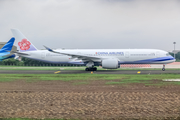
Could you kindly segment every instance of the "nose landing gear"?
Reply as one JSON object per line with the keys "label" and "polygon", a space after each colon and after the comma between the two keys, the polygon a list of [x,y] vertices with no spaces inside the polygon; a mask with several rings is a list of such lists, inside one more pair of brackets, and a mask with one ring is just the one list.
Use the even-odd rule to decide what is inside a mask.
{"label": "nose landing gear", "polygon": [[163,64],[162,72],[163,71],[165,71],[165,64]]}

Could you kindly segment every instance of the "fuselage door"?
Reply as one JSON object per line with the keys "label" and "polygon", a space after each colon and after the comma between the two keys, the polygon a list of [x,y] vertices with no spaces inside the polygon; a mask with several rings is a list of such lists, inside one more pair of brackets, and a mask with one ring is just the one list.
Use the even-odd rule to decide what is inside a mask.
{"label": "fuselage door", "polygon": [[156,53],[156,57],[160,57],[160,52],[157,51]]}
{"label": "fuselage door", "polygon": [[125,53],[125,57],[128,58],[129,58],[129,52],[127,50]]}
{"label": "fuselage door", "polygon": [[43,59],[46,57],[46,53],[42,53],[41,56],[42,60]]}

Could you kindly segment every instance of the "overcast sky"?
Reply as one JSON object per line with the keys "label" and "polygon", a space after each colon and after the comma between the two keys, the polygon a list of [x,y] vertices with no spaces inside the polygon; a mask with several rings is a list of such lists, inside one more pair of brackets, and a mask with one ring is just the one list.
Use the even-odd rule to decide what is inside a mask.
{"label": "overcast sky", "polygon": [[11,28],[18,28],[38,49],[42,49],[44,45],[54,48],[107,48],[111,49],[132,48],[153,48],[167,50],[173,50],[173,41],[177,42],[176,48],[180,50],[180,0],[0,0],[0,41],[4,42],[9,40],[12,37]]}

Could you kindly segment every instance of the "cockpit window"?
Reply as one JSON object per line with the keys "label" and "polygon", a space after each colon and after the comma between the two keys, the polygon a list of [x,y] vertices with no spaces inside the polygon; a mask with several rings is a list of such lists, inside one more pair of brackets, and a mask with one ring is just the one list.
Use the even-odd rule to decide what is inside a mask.
{"label": "cockpit window", "polygon": [[168,54],[167,52],[166,56],[170,56],[169,52]]}

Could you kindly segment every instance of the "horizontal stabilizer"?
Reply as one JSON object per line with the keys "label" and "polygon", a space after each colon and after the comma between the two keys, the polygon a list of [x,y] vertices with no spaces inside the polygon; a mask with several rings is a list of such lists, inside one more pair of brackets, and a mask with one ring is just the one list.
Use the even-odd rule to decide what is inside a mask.
{"label": "horizontal stabilizer", "polygon": [[45,46],[44,46],[47,50],[51,52],[56,52],[51,49]]}
{"label": "horizontal stabilizer", "polygon": [[14,59],[19,59],[19,56],[15,56]]}
{"label": "horizontal stabilizer", "polygon": [[20,52],[14,51],[10,51],[13,53],[15,53],[20,56],[22,55],[27,56],[29,56],[29,54]]}

